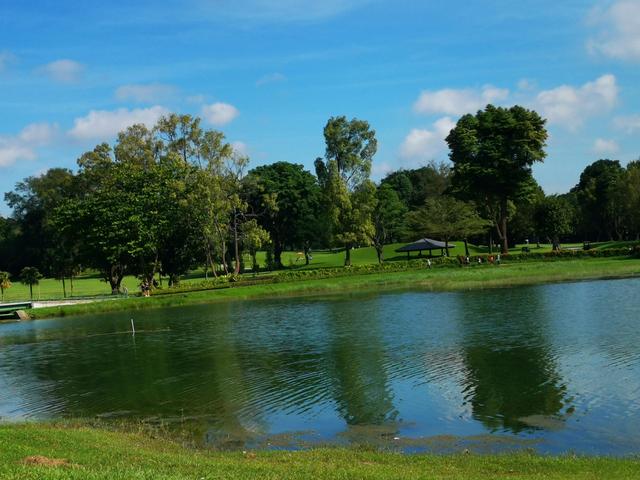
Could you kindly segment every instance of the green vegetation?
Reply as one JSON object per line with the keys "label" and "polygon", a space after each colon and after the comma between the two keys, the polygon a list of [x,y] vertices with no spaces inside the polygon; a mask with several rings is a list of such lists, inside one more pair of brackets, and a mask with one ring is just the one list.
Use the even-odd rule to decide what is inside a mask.
{"label": "green vegetation", "polygon": [[4,479],[157,479],[240,479],[267,478],[290,479],[334,479],[357,478],[380,479],[404,479],[409,478],[440,479],[463,478],[468,480],[493,478],[516,479],[635,479],[640,475],[640,461],[633,459],[564,456],[548,457],[525,453],[494,455],[406,455],[358,449],[325,448],[300,451],[223,452],[192,450],[165,439],[155,439],[138,433],[123,433],[83,427],[64,427],[47,425],[28,424],[0,426],[0,477]]}
{"label": "green vegetation", "polygon": [[[311,251],[312,259],[309,265],[305,265],[304,252],[282,252],[281,259],[286,268],[278,271],[260,273],[259,278],[268,275],[278,275],[289,272],[341,267],[344,262],[344,253],[340,250],[333,251]],[[111,293],[109,285],[97,274],[87,273],[74,278],[70,290],[67,284],[67,298],[102,297]],[[48,278],[40,280],[34,289],[34,300],[59,300],[65,298],[62,280]],[[354,266],[373,265],[377,264],[377,255],[375,247],[364,247],[352,250],[352,262]],[[29,286],[14,282],[10,289],[5,289],[4,294],[5,302],[29,300]],[[390,263],[405,262],[407,258],[406,254],[399,254],[394,251],[403,244],[398,243],[383,246],[383,257]],[[205,281],[204,270],[200,268],[193,271],[184,277],[180,284],[182,288],[195,287]],[[592,251],[613,250],[632,247],[638,242],[604,242],[592,245]],[[140,280],[130,274],[122,278],[121,286],[127,289],[131,297],[139,292]],[[546,254],[552,251],[552,244],[542,244],[539,248],[530,244],[531,256],[541,253]],[[469,256],[488,254],[488,248],[469,244]],[[451,250],[451,256],[464,254],[464,242],[454,241],[456,248]],[[257,252],[257,261],[261,266],[266,263],[266,251]],[[522,245],[518,245],[509,252],[514,258],[522,253]],[[162,293],[167,291],[169,277],[158,277],[162,282]],[[583,244],[564,244],[563,249],[574,248],[581,252]],[[250,264],[251,260],[250,255],[245,255],[245,263]],[[255,278],[250,272],[243,276],[249,279]],[[412,253],[410,258],[417,259],[417,253]],[[209,279],[213,278],[209,272]]]}
{"label": "green vegetation", "polygon": [[302,166],[282,161],[248,170],[249,159],[233,149],[221,132],[203,129],[197,116],[171,114],[161,118],[152,128],[136,124],[120,132],[114,145],[101,144],[79,156],[77,173],[59,167],[18,183],[4,198],[13,210],[11,218],[0,218],[0,270],[25,283],[2,281],[1,293],[6,301],[91,296],[135,294],[141,282],[179,288],[200,287],[203,280],[221,277],[233,282],[267,272],[269,276],[293,269],[313,269],[399,262],[407,259],[393,251],[400,245],[426,236],[458,244],[452,255],[496,254],[498,240],[502,254],[536,253],[568,247],[579,249],[590,240],[629,241],[638,238],[640,160],[623,167],[615,160],[598,160],[584,170],[576,187],[564,195],[546,195],[532,176],[532,165],[545,159],[546,123],[537,113],[518,106],[505,108],[489,105],[479,112],[462,116],[447,138],[452,166],[434,163],[416,169],[391,172],[377,186],[370,178],[372,162],[377,149],[376,133],[366,120],[331,117],[324,127],[325,153],[314,162],[316,176]]}
{"label": "green vegetation", "polygon": [[379,291],[383,289],[397,289],[416,288],[433,291],[451,291],[484,288],[494,288],[554,282],[608,278],[634,277],[640,275],[640,260],[613,258],[544,262],[526,262],[500,265],[479,265],[466,268],[440,268],[399,271],[383,271],[375,273],[349,275],[348,271],[340,269],[338,275],[310,279],[302,276],[281,282],[247,285],[228,283],[225,288],[177,293],[169,295],[157,295],[150,298],[139,297],[84,304],[49,307],[31,311],[35,318],[40,318],[131,309],[153,308],[234,300],[327,294],[364,291]]}

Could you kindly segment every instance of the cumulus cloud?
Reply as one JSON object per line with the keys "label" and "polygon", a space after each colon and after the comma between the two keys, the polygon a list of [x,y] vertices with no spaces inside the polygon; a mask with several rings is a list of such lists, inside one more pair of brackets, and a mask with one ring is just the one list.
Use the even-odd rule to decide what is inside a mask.
{"label": "cumulus cloud", "polygon": [[597,8],[592,11],[590,17],[591,23],[600,30],[594,36],[588,40],[587,45],[590,52],[621,60],[640,61],[640,0],[620,0],[611,4],[606,8]]}
{"label": "cumulus cloud", "polygon": [[617,101],[618,89],[615,76],[610,74],[606,74],[591,82],[586,83],[579,87],[565,85],[539,92],[533,104],[551,124],[559,124],[571,130],[575,130],[582,126],[586,118],[610,111],[615,105]]}
{"label": "cumulus cloud", "polygon": [[614,119],[614,125],[619,129],[625,131],[625,133],[630,134],[640,131],[640,115],[631,115],[627,116],[619,116]]}
{"label": "cumulus cloud", "polygon": [[489,85],[479,89],[443,89],[435,91],[422,91],[414,106],[414,111],[418,113],[427,114],[441,114],[458,116],[468,113],[473,113],[490,103],[500,102],[506,99],[509,95],[509,90],[494,87]]}
{"label": "cumulus cloud", "polygon": [[256,86],[262,86],[267,84],[274,83],[283,82],[287,80],[286,76],[280,73],[273,73],[265,75],[256,81]]}
{"label": "cumulus cloud", "polygon": [[593,148],[594,153],[601,154],[616,154],[619,150],[619,145],[613,140],[607,139],[597,138],[594,143]]}
{"label": "cumulus cloud", "polygon": [[116,99],[122,101],[132,101],[142,103],[154,103],[171,96],[176,91],[174,86],[156,83],[152,83],[150,84],[132,84],[124,85],[118,88],[115,93]]}
{"label": "cumulus cloud", "polygon": [[40,72],[54,81],[61,83],[75,83],[80,79],[84,70],[84,66],[78,62],[68,59],[63,59],[54,61],[43,66],[39,70]]}
{"label": "cumulus cloud", "polygon": [[6,167],[22,160],[35,160],[37,157],[36,147],[46,146],[52,142],[58,130],[57,126],[44,123],[36,123],[25,126],[17,135],[0,136],[0,167]]}
{"label": "cumulus cloud", "polygon": [[234,120],[239,114],[238,109],[232,105],[226,103],[219,102],[203,106],[201,112],[206,121],[215,126],[222,126],[227,124]]}
{"label": "cumulus cloud", "polygon": [[455,122],[449,117],[443,117],[436,121],[433,125],[431,129],[412,129],[405,138],[400,148],[400,155],[403,159],[415,161],[423,161],[432,160],[434,156],[443,152],[446,147],[445,139],[451,130],[455,126]]}
{"label": "cumulus cloud", "polygon": [[235,153],[241,156],[247,156],[248,154],[248,147],[244,142],[240,141],[236,141],[231,143],[231,145]]}
{"label": "cumulus cloud", "polygon": [[92,110],[86,116],[75,119],[73,128],[67,133],[73,138],[79,140],[86,140],[95,139],[106,140],[115,137],[118,132],[134,124],[143,124],[151,128],[161,116],[169,114],[168,110],[160,105],[147,108],[133,109],[122,108],[110,111],[104,110]]}

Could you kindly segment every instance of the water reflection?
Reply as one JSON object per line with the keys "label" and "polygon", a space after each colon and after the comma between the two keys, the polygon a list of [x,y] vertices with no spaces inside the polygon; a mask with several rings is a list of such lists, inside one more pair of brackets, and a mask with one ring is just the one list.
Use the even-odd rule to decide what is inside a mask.
{"label": "water reflection", "polygon": [[296,431],[313,432],[318,440],[375,438],[420,443],[420,437],[439,435],[481,436],[489,431],[525,439],[543,439],[550,445],[568,445],[577,451],[624,452],[640,446],[640,435],[629,426],[640,421],[640,409],[636,401],[640,388],[640,351],[636,318],[640,318],[640,298],[629,294],[640,286],[638,280],[445,294],[414,292],[323,299],[244,302],[134,313],[138,335],[128,334],[130,314],[115,314],[8,325],[0,327],[0,418],[94,417],[121,418],[187,425],[195,437],[218,443],[221,438],[244,446],[260,436],[286,435]]}
{"label": "water reflection", "polygon": [[459,321],[462,325],[464,361],[468,373],[465,388],[467,401],[471,404],[474,418],[478,419],[491,431],[506,429],[517,433],[525,429],[539,428],[546,423],[560,426],[565,402],[566,388],[558,371],[549,336],[550,320],[545,301],[545,290],[538,288],[503,290],[509,309],[496,309],[495,297],[473,292],[465,300],[474,304],[474,309],[458,309]]}

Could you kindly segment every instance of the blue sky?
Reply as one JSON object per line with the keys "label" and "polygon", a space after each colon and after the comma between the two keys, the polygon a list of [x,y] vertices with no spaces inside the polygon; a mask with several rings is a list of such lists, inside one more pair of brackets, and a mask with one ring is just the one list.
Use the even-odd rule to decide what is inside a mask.
{"label": "blue sky", "polygon": [[[322,129],[330,115],[345,115],[368,120],[378,133],[379,149],[374,162],[374,179],[393,169],[418,167],[432,160],[447,160],[447,150],[443,138],[459,116],[491,102],[502,105],[521,104],[537,110],[549,120],[548,160],[535,168],[536,177],[548,193],[564,192],[575,184],[584,166],[599,158],[617,158],[624,163],[640,157],[640,0],[597,1],[379,0],[191,0],[155,2],[18,1],[0,0],[0,192],[10,191],[18,180],[56,166],[74,168],[78,155],[103,141],[112,141],[118,129],[135,122],[153,123],[159,115],[171,111],[202,115],[205,127],[222,130],[236,147],[249,155],[253,166],[282,160],[301,163],[312,169],[313,160],[324,153]],[[6,206],[0,203],[0,214],[10,213]]]}

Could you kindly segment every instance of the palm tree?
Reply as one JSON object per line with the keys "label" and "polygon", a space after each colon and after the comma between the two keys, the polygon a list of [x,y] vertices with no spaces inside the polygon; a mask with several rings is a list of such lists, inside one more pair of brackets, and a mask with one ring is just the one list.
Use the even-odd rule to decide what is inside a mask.
{"label": "palm tree", "polygon": [[10,273],[5,271],[0,271],[0,301],[4,301],[4,291],[12,286],[10,279]]}
{"label": "palm tree", "polygon": [[29,285],[30,289],[30,297],[33,301],[33,285],[39,285],[39,280],[43,277],[36,267],[24,267],[20,274],[20,282],[26,285]]}

